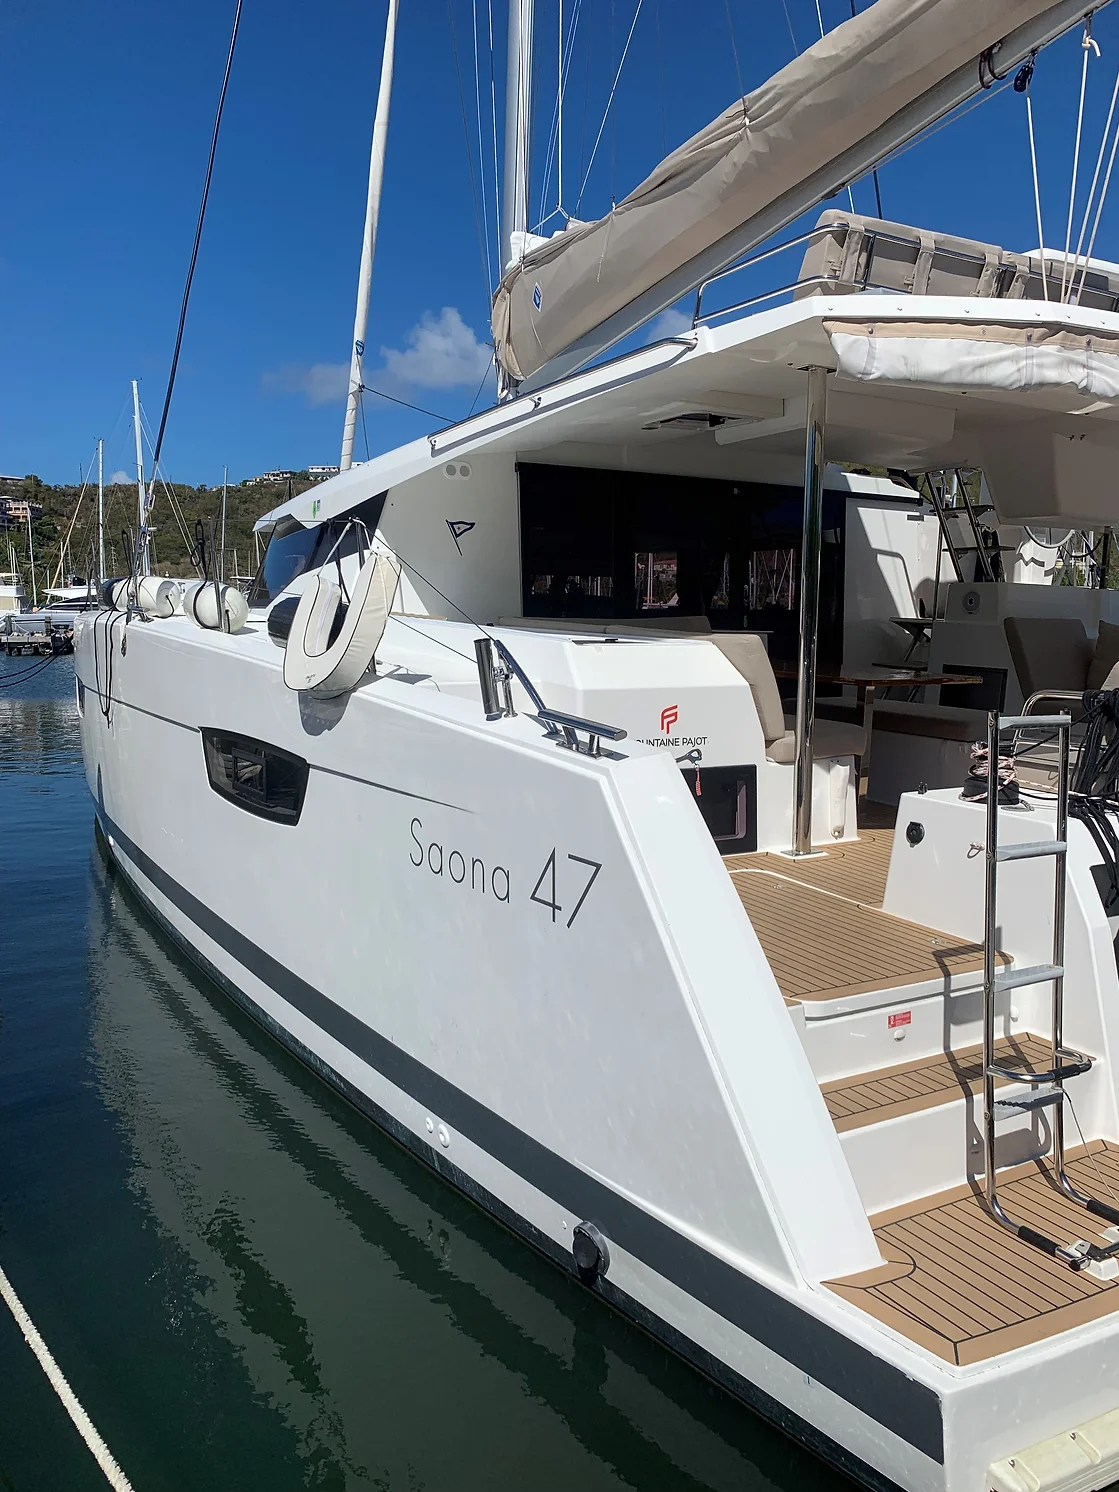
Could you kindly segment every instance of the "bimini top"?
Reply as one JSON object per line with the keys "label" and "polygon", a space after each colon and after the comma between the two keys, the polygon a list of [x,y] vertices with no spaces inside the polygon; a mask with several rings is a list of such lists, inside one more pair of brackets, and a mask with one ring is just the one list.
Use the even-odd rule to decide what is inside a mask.
{"label": "bimini top", "polygon": [[343,514],[369,498],[462,463],[499,455],[523,460],[746,479],[796,481],[804,447],[807,366],[830,369],[824,454],[832,462],[902,468],[911,472],[968,467],[983,468],[999,515],[1007,522],[1047,521],[1095,527],[1119,521],[1119,313],[1034,300],[888,293],[850,295],[837,288],[720,325],[701,325],[689,334],[641,349],[357,466],[276,508],[258,526],[268,528],[285,516],[307,525]]}
{"label": "bimini top", "polygon": [[1078,0],[877,0],[859,15],[841,24],[680,147],[605,218],[576,225],[533,248],[508,270],[495,295],[492,323],[498,361],[514,380],[524,380],[558,357],[557,374],[581,361],[560,356],[631,306],[652,315],[869,169],[876,161],[1077,21],[1091,6]]}

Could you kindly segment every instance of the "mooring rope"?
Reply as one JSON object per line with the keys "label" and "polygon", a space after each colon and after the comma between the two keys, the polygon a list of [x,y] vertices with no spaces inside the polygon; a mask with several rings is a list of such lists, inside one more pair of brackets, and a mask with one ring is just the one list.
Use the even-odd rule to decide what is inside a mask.
{"label": "mooring rope", "polygon": [[111,1453],[62,1373],[3,1270],[0,1267],[0,1293],[27,1342],[86,1445],[96,1460],[114,1492],[132,1492],[131,1483]]}

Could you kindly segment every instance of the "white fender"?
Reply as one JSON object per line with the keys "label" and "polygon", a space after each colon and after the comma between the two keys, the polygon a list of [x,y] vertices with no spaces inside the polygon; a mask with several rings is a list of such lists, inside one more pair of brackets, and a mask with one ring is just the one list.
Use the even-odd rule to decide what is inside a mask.
{"label": "white fender", "polygon": [[358,573],[346,615],[334,643],[327,645],[342,594],[338,581],[325,567],[318,573],[317,583],[304,589],[287,639],[284,662],[284,682],[290,689],[327,698],[349,693],[368,670],[382,637],[401,571],[398,562],[384,554],[370,553]]}
{"label": "white fender", "polygon": [[[218,601],[213,581],[197,581],[188,588],[183,599],[182,610],[201,629],[214,631],[221,630],[218,608]],[[221,605],[228,623],[227,630],[232,633],[238,632],[244,625],[248,616],[248,602],[238,587],[220,586]]]}
{"label": "white fender", "polygon": [[168,618],[175,612],[175,597],[178,587],[175,582],[155,576],[144,576],[137,583],[137,600],[140,608],[147,616],[155,618]]}

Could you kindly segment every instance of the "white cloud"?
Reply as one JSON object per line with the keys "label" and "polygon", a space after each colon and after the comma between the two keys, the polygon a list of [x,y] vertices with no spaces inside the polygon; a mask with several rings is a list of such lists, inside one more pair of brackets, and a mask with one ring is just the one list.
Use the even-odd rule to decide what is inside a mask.
{"label": "white cloud", "polygon": [[303,394],[313,407],[342,401],[346,397],[349,381],[349,364],[320,362],[311,365],[285,364],[275,370],[266,371],[262,376],[262,386],[265,392],[284,395]]}
{"label": "white cloud", "polygon": [[681,335],[692,330],[692,316],[686,312],[675,308],[670,308],[655,318],[646,329],[645,342],[649,344]]}
{"label": "white cloud", "polygon": [[425,388],[449,388],[478,385],[492,362],[492,350],[477,338],[473,330],[465,324],[457,308],[445,306],[438,315],[428,310],[407,335],[407,347],[403,350],[381,346],[383,370],[390,381]]}
{"label": "white cloud", "polygon": [[[368,386],[389,392],[405,388],[449,389],[461,387],[476,388],[492,365],[492,351],[463,320],[456,307],[445,307],[437,314],[428,310],[406,335],[404,348],[380,347],[381,366],[365,365],[364,380]],[[285,364],[261,374],[262,391],[272,395],[302,395],[312,407],[341,402],[346,398],[349,380],[349,364],[320,362],[312,364]]]}
{"label": "white cloud", "polygon": [[123,485],[128,483],[133,480],[126,471],[121,470],[114,471],[109,479],[109,485]]}

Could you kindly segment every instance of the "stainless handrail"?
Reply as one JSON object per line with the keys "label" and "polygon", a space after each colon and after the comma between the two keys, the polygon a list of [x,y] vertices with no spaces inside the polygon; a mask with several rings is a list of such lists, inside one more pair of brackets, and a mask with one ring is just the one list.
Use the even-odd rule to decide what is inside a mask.
{"label": "stainless handrail", "polygon": [[[818,283],[846,284],[824,275],[796,281],[779,289],[723,310],[712,312],[708,318],[702,318],[702,298],[705,291],[720,280],[753,267],[786,250],[841,230],[863,232],[867,239],[867,276],[873,257],[874,247],[879,242],[909,247],[914,243],[913,238],[869,228],[857,228],[850,222],[840,220],[821,225],[734,265],[705,280],[697,289],[693,328],[703,319],[729,314],[765,299],[802,286]],[[987,262],[984,256],[936,244],[935,252],[938,257],[983,266]],[[865,275],[861,290],[879,290],[889,293],[907,293],[896,287],[879,286],[866,282]]]}
{"label": "stainless handrail", "polygon": [[[498,638],[486,635],[475,640],[475,650],[483,709],[489,722],[516,715],[512,698],[511,681],[515,677],[526,691],[538,719],[555,742],[579,753],[594,757],[601,756],[600,740],[621,741],[628,735],[625,729],[547,708],[538,691],[510,651]],[[588,737],[585,748],[579,740],[579,731]],[[499,663],[494,661],[494,648],[499,654]]]}

